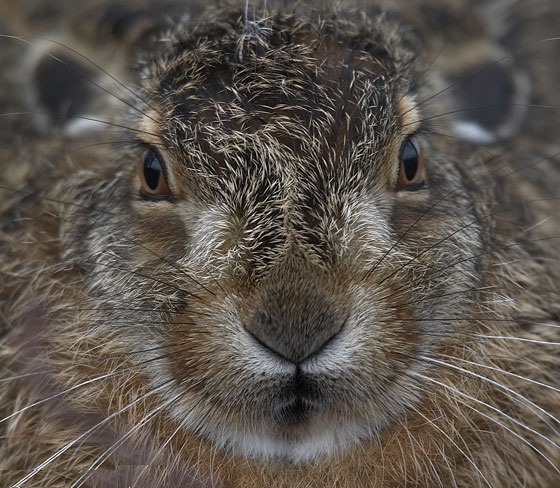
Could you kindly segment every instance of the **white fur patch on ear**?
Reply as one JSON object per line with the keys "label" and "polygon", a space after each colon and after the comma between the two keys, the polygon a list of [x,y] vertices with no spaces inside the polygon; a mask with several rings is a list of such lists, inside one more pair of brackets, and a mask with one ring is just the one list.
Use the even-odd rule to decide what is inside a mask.
{"label": "white fur patch on ear", "polygon": [[94,120],[87,115],[82,118],[74,118],[68,122],[64,125],[63,130],[64,135],[71,137],[76,137],[84,135],[90,135],[93,133],[99,133],[107,129],[107,124],[102,121]]}
{"label": "white fur patch on ear", "polygon": [[455,136],[468,141],[483,144],[490,144],[496,141],[497,139],[494,134],[485,129],[480,125],[473,122],[459,120],[453,123],[453,133]]}

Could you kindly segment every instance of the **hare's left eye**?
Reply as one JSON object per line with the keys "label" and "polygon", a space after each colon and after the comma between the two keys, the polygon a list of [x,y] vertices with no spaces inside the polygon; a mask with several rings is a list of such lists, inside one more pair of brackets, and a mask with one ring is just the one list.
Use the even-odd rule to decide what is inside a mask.
{"label": "hare's left eye", "polygon": [[419,143],[413,135],[407,139],[402,145],[399,159],[400,169],[399,167],[398,189],[413,190],[419,189],[423,185],[424,166],[424,162]]}
{"label": "hare's left eye", "polygon": [[148,149],[144,155],[142,164],[140,168],[141,192],[145,197],[165,198],[170,196],[170,192],[165,173],[163,164],[158,154],[154,150]]}

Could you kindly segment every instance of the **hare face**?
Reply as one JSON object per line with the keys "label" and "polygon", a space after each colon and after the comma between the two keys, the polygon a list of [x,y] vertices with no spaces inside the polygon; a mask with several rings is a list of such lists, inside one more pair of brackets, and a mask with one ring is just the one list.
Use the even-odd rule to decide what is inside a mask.
{"label": "hare face", "polygon": [[[21,244],[2,251],[2,317],[7,317],[0,358],[17,376],[0,380],[0,417],[7,426],[6,441],[0,440],[0,480],[14,486],[137,486],[362,487],[434,486],[553,487],[559,470],[556,370],[559,364],[553,282],[558,272],[549,262],[556,244],[531,252],[534,241],[520,238],[535,222],[552,220],[554,205],[525,209],[546,185],[521,174],[528,166],[514,148],[534,154],[533,135],[510,142],[525,120],[530,92],[528,77],[496,42],[472,5],[459,1],[376,4],[361,12],[298,6],[251,21],[244,9],[211,9],[186,21],[174,1],[168,6],[173,22],[146,6],[107,29],[111,6],[94,34],[115,36],[118,48],[92,66],[60,44],[39,43],[25,65],[27,102],[39,112],[29,148],[19,145],[13,150],[20,169],[8,172],[6,186],[24,190],[2,205],[3,235]],[[103,63],[133,66],[118,77],[98,69]],[[26,436],[36,445],[27,454],[14,439]],[[553,243],[554,225],[547,225],[539,236]],[[508,149],[496,157],[495,147]]]}

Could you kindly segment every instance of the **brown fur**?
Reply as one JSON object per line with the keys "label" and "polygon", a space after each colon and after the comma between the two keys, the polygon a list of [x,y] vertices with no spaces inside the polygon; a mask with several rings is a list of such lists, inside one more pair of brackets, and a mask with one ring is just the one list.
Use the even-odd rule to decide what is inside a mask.
{"label": "brown fur", "polygon": [[[464,1],[368,2],[364,13],[341,6],[328,10],[296,4],[246,19],[243,7],[210,7],[205,14],[171,24],[150,12],[121,30],[109,29],[112,9],[97,1],[81,41],[119,45],[114,66],[130,66],[119,75],[131,92],[106,75],[98,76],[107,85],[84,110],[86,116],[111,122],[103,131],[77,136],[65,130],[72,121],[14,122],[7,132],[2,173],[0,400],[0,485],[34,487],[188,487],[431,487],[553,488],[560,482],[559,367],[559,223],[556,115],[547,113],[545,131],[534,129],[530,110],[516,137],[486,147],[451,135],[455,91],[447,90],[458,58],[493,63],[495,54],[512,47],[486,24],[482,10]],[[414,191],[398,190],[399,158],[402,144],[416,129],[426,164],[425,185]],[[138,195],[145,146],[156,148],[165,164],[172,198],[156,201]],[[510,68],[531,72],[535,103],[559,104],[541,65],[520,56]],[[317,437],[335,431],[344,441],[319,443]],[[293,388],[297,406],[279,408]],[[329,452],[315,452],[304,444],[308,438]],[[560,49],[546,45],[541,52],[550,57]],[[2,104],[6,112],[19,102],[7,98]],[[360,435],[344,434],[356,422]],[[266,445],[283,446],[275,455]]]}

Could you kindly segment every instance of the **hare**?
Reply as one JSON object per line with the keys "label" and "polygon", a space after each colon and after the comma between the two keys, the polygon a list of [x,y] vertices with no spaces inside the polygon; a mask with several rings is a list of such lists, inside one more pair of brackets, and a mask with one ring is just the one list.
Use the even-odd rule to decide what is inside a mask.
{"label": "hare", "polygon": [[[69,2],[50,3],[50,16],[37,25],[41,4],[6,8],[3,43],[2,103],[0,293],[0,486],[5,487],[93,488],[158,487],[364,487],[553,488],[560,484],[560,363],[558,106],[559,43],[553,39],[560,11],[554,2],[369,1],[350,4],[179,2],[93,2],[78,9]],[[57,35],[39,33],[54,28],[58,18],[65,27]]]}

